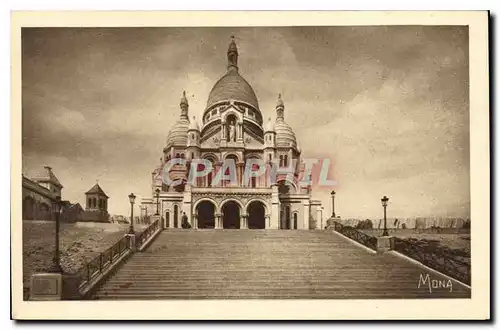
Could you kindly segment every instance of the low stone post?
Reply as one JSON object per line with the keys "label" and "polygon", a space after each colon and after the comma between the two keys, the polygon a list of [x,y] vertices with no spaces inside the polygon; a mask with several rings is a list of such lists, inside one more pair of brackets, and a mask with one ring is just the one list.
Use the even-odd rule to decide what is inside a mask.
{"label": "low stone post", "polygon": [[135,252],[136,250],[136,235],[134,234],[126,234],[127,238],[128,236],[129,247],[132,252]]}
{"label": "low stone post", "polygon": [[389,251],[392,249],[394,238],[393,236],[380,236],[378,237],[377,238],[377,252],[380,253],[384,253]]}

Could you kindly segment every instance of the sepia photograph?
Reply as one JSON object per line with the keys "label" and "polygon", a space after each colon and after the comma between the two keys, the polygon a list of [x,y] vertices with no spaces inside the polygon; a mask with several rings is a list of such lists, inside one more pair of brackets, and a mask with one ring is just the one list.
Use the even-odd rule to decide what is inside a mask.
{"label": "sepia photograph", "polygon": [[[291,14],[289,23],[272,22],[273,13],[254,13],[255,21],[241,12],[187,14],[160,12],[128,26],[123,15],[117,24],[96,25],[106,14],[87,24],[75,24],[70,14],[54,13],[62,22],[40,13],[41,24],[21,24],[36,18],[19,12],[13,43],[13,119],[13,149],[12,226],[13,300],[38,314],[61,318],[77,315],[78,304],[66,316],[51,307],[85,302],[85,308],[128,302],[150,311],[122,310],[123,318],[260,318],[249,308],[217,315],[208,312],[218,304],[280,308],[280,304],[307,302],[317,312],[313,318],[370,318],[369,309],[402,307],[407,318],[426,318],[415,309],[425,305],[429,314],[469,318],[463,306],[473,315],[489,316],[489,128],[487,52],[488,12],[416,14],[393,13],[394,24],[387,16],[352,14]],[[170,305],[168,314],[151,316],[158,303]],[[294,318],[291,308],[274,316]],[[340,309],[319,314],[327,303]],[[87,317],[99,318],[99,311],[86,311]],[[394,311],[377,317],[390,320]],[[342,315],[342,304],[352,311]]]}

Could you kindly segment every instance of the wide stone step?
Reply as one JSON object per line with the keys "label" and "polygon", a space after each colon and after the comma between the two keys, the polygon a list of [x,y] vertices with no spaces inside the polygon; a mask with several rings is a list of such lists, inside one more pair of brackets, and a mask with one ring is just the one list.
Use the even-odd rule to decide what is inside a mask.
{"label": "wide stone step", "polygon": [[180,231],[163,231],[146,251],[134,254],[96,293],[95,299],[215,299],[254,298],[327,299],[414,298],[470,297],[470,290],[461,286],[453,286],[453,292],[449,292],[449,288],[434,289],[430,294],[427,286],[418,288],[420,274],[427,272],[408,261],[389,255],[374,254],[335,234],[319,231],[286,231],[272,230],[266,231],[232,230]]}

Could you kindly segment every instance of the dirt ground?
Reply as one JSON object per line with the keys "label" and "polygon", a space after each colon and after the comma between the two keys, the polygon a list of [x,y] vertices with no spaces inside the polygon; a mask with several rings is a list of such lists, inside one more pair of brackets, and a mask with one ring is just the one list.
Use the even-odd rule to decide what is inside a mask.
{"label": "dirt ground", "polygon": [[[62,223],[60,229],[60,251],[61,265],[64,271],[70,273],[76,272],[79,269],[88,261],[95,257],[121,239],[128,229],[128,225],[119,225],[113,226],[105,223],[106,226],[84,227],[74,224]],[[38,272],[44,272],[50,267],[54,253],[55,239],[55,226],[54,222],[29,221],[23,221],[23,281],[25,289],[29,289],[31,274]]]}

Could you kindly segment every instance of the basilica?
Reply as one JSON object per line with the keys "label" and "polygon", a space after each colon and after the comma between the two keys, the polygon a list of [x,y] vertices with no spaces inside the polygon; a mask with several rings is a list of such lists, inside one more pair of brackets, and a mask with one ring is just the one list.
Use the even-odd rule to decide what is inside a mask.
{"label": "basilica", "polygon": [[[279,94],[276,105],[276,119],[273,123],[270,118],[264,123],[263,115],[253,88],[241,75],[238,68],[238,50],[233,37],[228,47],[227,56],[228,65],[225,74],[216,82],[211,91],[199,125],[195,116],[189,117],[190,108],[185,93],[181,97],[179,119],[169,131],[160,162],[152,172],[151,197],[141,199],[141,219],[153,216],[162,217],[165,228],[180,228],[184,213],[193,229],[281,229],[298,230],[322,228],[323,224],[321,202],[311,198],[311,184],[299,184],[304,168],[302,153],[294,132],[285,119],[285,105]],[[267,175],[252,177],[247,184],[243,182],[245,166],[250,160],[259,160],[264,164],[277,164],[281,167],[292,168],[292,175],[278,175],[274,181]],[[213,164],[209,173],[189,183],[188,177],[192,168],[189,163],[196,159],[203,159]],[[236,165],[236,180],[215,180],[220,172],[228,170],[222,164],[229,159]],[[164,179],[165,164],[175,158],[186,162],[168,167],[168,176],[182,184],[170,185]],[[269,173],[270,166],[264,172]]]}

